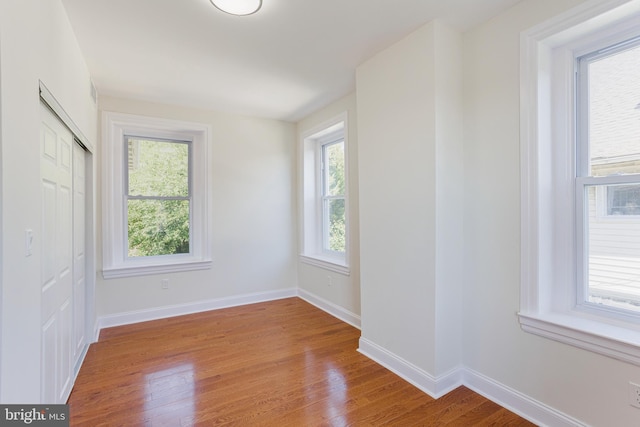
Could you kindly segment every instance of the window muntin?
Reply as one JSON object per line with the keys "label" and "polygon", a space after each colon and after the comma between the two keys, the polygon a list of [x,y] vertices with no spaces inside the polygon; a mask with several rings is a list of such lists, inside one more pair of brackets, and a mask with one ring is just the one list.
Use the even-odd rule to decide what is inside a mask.
{"label": "window muntin", "polygon": [[190,253],[191,207],[191,193],[190,142],[125,136],[127,159],[125,183],[126,187],[127,221],[127,257],[143,257],[182,254]]}
{"label": "window muntin", "polygon": [[322,195],[323,217],[322,221],[323,247],[323,251],[330,252],[340,253],[344,254],[346,247],[346,214],[345,207],[344,140],[341,138],[338,140],[327,143],[321,145],[322,153]]}
{"label": "window muntin", "polygon": [[[578,306],[599,310],[606,314],[640,313],[640,72],[640,39],[634,38],[582,56],[577,59],[578,79],[578,138],[577,142],[578,164],[576,181],[579,264],[578,277]],[[613,217],[624,218],[624,221],[612,221]]]}

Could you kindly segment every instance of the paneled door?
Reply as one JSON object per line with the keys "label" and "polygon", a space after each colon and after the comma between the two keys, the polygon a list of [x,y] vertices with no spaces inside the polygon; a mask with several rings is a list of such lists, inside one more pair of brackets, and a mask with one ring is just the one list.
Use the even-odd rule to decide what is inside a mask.
{"label": "paneled door", "polygon": [[73,274],[73,163],[74,141],[72,134],[46,106],[41,104],[41,159],[42,223],[41,318],[41,361],[41,390],[43,403],[64,403],[70,393],[72,378],[72,358],[74,353],[73,304],[72,295],[74,282]]}

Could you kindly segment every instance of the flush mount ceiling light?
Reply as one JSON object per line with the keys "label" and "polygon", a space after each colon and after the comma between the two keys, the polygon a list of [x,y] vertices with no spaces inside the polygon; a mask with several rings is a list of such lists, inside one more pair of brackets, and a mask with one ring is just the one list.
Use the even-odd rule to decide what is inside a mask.
{"label": "flush mount ceiling light", "polygon": [[229,14],[241,16],[248,15],[252,14],[256,12],[261,8],[262,4],[262,0],[210,0],[213,5],[220,10]]}

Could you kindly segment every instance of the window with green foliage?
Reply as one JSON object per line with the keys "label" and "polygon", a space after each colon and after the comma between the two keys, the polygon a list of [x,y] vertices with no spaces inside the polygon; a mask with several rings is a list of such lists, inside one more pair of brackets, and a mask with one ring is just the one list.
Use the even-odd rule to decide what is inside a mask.
{"label": "window with green foliage", "polygon": [[212,228],[210,181],[212,158],[210,125],[111,112],[103,112],[103,174],[102,185],[103,255],[102,272],[105,279],[205,269],[211,268]]}
{"label": "window with green foliage", "polygon": [[344,139],[340,139],[322,145],[323,192],[323,249],[326,251],[341,252],[345,252],[346,247],[345,236],[346,232],[345,219],[345,202]]}
{"label": "window with green foliage", "polygon": [[146,139],[126,135],[125,140],[127,152],[127,201],[128,257],[136,257],[181,254],[190,253],[190,146],[189,142]]}
{"label": "window with green foliage", "polygon": [[300,260],[304,263],[314,265],[346,275],[350,274],[349,261],[349,230],[348,171],[348,145],[347,116],[345,112],[301,134],[302,144],[302,203],[303,246]]}

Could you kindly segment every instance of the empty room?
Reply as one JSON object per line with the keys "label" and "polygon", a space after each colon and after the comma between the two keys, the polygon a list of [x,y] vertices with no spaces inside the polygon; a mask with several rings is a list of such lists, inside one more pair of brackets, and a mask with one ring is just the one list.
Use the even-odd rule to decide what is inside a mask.
{"label": "empty room", "polygon": [[509,425],[634,427],[640,421],[640,0],[322,0],[0,0],[0,424],[22,422],[58,407],[65,422],[79,426],[180,426],[195,425],[352,426]]}

